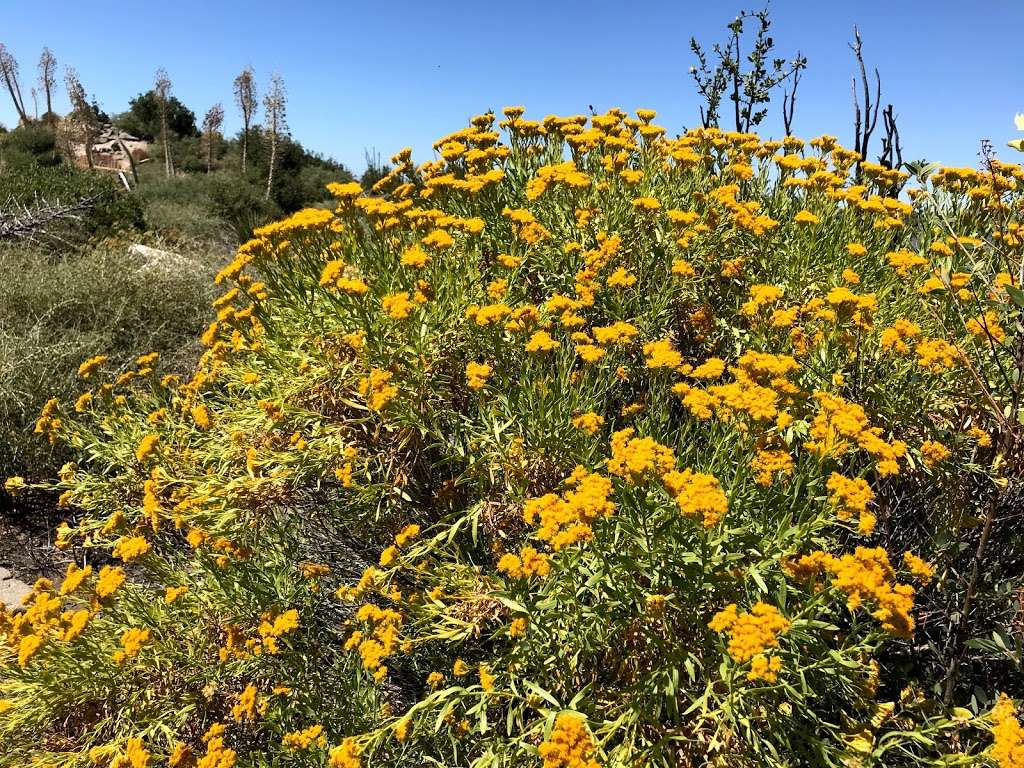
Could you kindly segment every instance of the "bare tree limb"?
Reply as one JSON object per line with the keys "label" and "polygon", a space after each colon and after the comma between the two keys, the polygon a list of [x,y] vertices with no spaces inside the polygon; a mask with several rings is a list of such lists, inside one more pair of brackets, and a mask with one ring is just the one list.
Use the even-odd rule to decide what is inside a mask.
{"label": "bare tree limb", "polygon": [[49,202],[43,199],[37,199],[36,204],[31,207],[11,199],[4,205],[0,207],[0,240],[25,238],[34,239],[42,234],[53,235],[46,230],[55,223],[81,220],[81,214],[94,206],[98,198],[91,196],[71,203]]}

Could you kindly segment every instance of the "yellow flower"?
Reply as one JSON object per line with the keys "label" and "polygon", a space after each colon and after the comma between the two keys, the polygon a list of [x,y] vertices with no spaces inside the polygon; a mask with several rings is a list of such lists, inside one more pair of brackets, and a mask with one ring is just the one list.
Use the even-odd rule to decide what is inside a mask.
{"label": "yellow flower", "polygon": [[681,472],[673,470],[664,474],[662,480],[668,492],[674,497],[681,512],[688,517],[696,517],[701,519],[705,527],[713,527],[724,517],[728,510],[728,499],[721,487],[719,481],[712,475],[696,472],[688,467]]}
{"label": "yellow flower", "polygon": [[400,262],[404,266],[409,266],[417,268],[425,267],[430,262],[431,258],[429,254],[417,245],[413,245],[403,251]]}
{"label": "yellow flower", "polygon": [[557,717],[549,738],[540,744],[539,751],[543,761],[543,768],[602,768],[594,758],[595,747],[582,716],[572,712],[562,712]]}
{"label": "yellow flower", "polygon": [[907,276],[910,269],[928,265],[928,260],[918,254],[906,250],[890,251],[886,255],[886,259],[890,265],[894,267],[899,275],[903,276]]}
{"label": "yellow flower", "polygon": [[386,295],[382,299],[382,308],[389,317],[396,320],[406,319],[415,308],[416,304],[410,300],[410,293],[405,291]]}
{"label": "yellow flower", "polygon": [[360,380],[358,387],[359,394],[366,399],[371,410],[379,411],[398,395],[398,388],[391,384],[393,373],[373,367],[369,375]]}
{"label": "yellow flower", "polygon": [[144,436],[136,448],[135,456],[138,461],[142,463],[153,454],[156,449],[160,439],[158,435],[150,433]]}
{"label": "yellow flower", "polygon": [[646,365],[649,369],[669,368],[674,369],[679,367],[682,363],[682,355],[672,347],[670,340],[663,339],[645,344],[643,348]]}
{"label": "yellow flower", "polygon": [[137,656],[141,650],[143,645],[149,642],[151,637],[151,633],[149,629],[141,629],[132,627],[126,630],[121,637],[121,643],[122,649],[114,653],[113,658],[116,663],[121,664],[127,659]]}
{"label": "yellow flower", "polygon": [[514,578],[529,578],[535,576],[542,578],[546,577],[550,572],[550,562],[547,556],[532,547],[524,547],[518,556],[507,552],[500,559],[497,566],[498,570]]}
{"label": "yellow flower", "polygon": [[134,536],[132,537],[122,537],[116,542],[112,552],[113,556],[128,562],[135,560],[150,551],[151,546],[148,540],[142,536]]}
{"label": "yellow flower", "polygon": [[947,447],[940,442],[928,440],[923,442],[920,449],[925,465],[930,468],[935,466],[950,457],[951,453]]}
{"label": "yellow flower", "polygon": [[774,285],[757,284],[752,286],[749,291],[750,297],[748,301],[743,304],[740,311],[743,315],[750,316],[756,315],[762,308],[771,304],[777,301],[781,298],[783,293],[782,289]]}
{"label": "yellow flower", "polygon": [[212,417],[209,409],[203,404],[198,404],[191,409],[191,415],[194,422],[198,428],[205,431],[210,429],[212,425]]}
{"label": "yellow flower", "polygon": [[86,379],[90,378],[92,374],[108,360],[107,356],[101,355],[97,355],[86,360],[80,365],[77,372],[79,377]]}
{"label": "yellow flower", "polygon": [[636,276],[627,271],[624,267],[619,267],[606,279],[606,285],[610,288],[627,288],[633,286],[637,281]]}
{"label": "yellow flower", "polygon": [[479,667],[479,675],[481,688],[486,692],[490,692],[494,689],[495,676],[491,674],[486,664],[481,664]]}
{"label": "yellow flower", "polygon": [[777,656],[766,657],[764,654],[757,654],[751,661],[751,667],[747,674],[747,679],[750,681],[762,680],[768,683],[777,683],[778,675],[782,668],[782,660]]}
{"label": "yellow flower", "polygon": [[559,347],[560,343],[552,338],[547,331],[540,330],[535,332],[527,342],[525,346],[526,353],[537,353],[551,351]]}
{"label": "yellow flower", "polygon": [[931,339],[925,338],[915,346],[915,351],[918,357],[918,365],[933,373],[941,373],[956,366],[959,359],[958,351],[956,347],[942,339]]}
{"label": "yellow flower", "polygon": [[1000,322],[999,316],[994,312],[990,310],[979,316],[970,319],[965,323],[967,331],[982,340],[990,340],[997,344],[1002,344],[1005,340],[1006,334]]}
{"label": "yellow flower", "polygon": [[331,749],[328,764],[329,768],[360,768],[361,765],[360,756],[361,751],[354,739],[350,738],[345,738],[341,744]]}
{"label": "yellow flower", "polygon": [[921,558],[908,551],[903,553],[903,563],[907,570],[922,584],[928,584],[931,580],[934,574],[934,567],[929,564]]}
{"label": "yellow flower", "polygon": [[738,663],[744,663],[769,649],[779,647],[779,636],[789,631],[790,623],[775,606],[758,601],[749,612],[739,612],[736,604],[731,604],[715,615],[709,625],[713,631],[729,633],[728,650],[731,657]]}
{"label": "yellow flower", "polygon": [[816,225],[820,223],[820,218],[804,208],[795,215],[794,220],[797,224],[808,225]]}
{"label": "yellow flower", "polygon": [[43,643],[44,637],[40,634],[27,634],[20,639],[18,646],[18,665],[23,668],[26,667],[31,659],[37,652]]}
{"label": "yellow flower", "polygon": [[643,211],[651,211],[661,209],[661,204],[657,199],[652,197],[638,197],[633,200],[633,207],[638,210]]}
{"label": "yellow flower", "polygon": [[635,438],[633,428],[626,428],[613,434],[611,441],[611,457],[608,462],[608,471],[632,484],[641,484],[652,475],[661,476],[675,467],[675,454],[666,446],[660,444],[650,438]]}
{"label": "yellow flower", "polygon": [[97,583],[95,588],[97,597],[102,600],[114,593],[125,581],[125,573],[120,567],[103,566],[99,573]]}
{"label": "yellow flower", "polygon": [[315,724],[302,730],[288,733],[283,736],[282,741],[282,745],[291,750],[301,750],[308,749],[314,745],[323,748],[326,744],[326,737],[323,732],[323,726],[319,724]]}
{"label": "yellow flower", "polygon": [[597,433],[604,422],[604,418],[593,412],[588,412],[571,418],[573,426],[589,434],[593,435]]}
{"label": "yellow flower", "polygon": [[167,587],[165,590],[165,600],[168,604],[172,604],[188,591],[188,587],[184,586],[178,586],[176,587]]}
{"label": "yellow flower", "polygon": [[1016,709],[1012,700],[1002,693],[998,701],[991,711],[993,744],[991,754],[999,768],[1020,768],[1024,763],[1024,731],[1016,715]]}
{"label": "yellow flower", "polygon": [[467,383],[470,388],[476,390],[483,389],[488,378],[492,372],[491,366],[484,363],[477,363],[471,360],[466,366],[466,371]]}

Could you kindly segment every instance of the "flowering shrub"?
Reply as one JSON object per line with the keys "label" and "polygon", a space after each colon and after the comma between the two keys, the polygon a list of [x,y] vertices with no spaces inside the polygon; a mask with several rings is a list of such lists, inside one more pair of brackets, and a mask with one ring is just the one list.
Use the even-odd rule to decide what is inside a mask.
{"label": "flowering shrub", "polygon": [[438,159],[415,167],[406,149],[371,192],[353,183],[331,185],[336,210],[307,210],[258,230],[217,279],[225,288],[192,380],[161,377],[146,360],[114,379],[97,358],[82,365],[89,396],[76,407],[50,402],[36,429],[77,452],[53,484],[76,517],[58,531],[58,543],[90,554],[61,584],[38,583],[24,611],[0,618],[1,765],[199,766],[530,765],[560,768],[648,765],[837,766],[1020,764],[1020,724],[1008,697],[991,716],[985,696],[1020,693],[1020,678],[971,651],[968,619],[979,616],[986,548],[1015,472],[1024,170],[992,159],[986,169],[946,168],[900,199],[905,174],[868,163],[852,178],[856,156],[826,135],[809,143],[700,129],[671,140],[648,111],[530,121],[510,107],[497,131],[491,113],[437,142]]}

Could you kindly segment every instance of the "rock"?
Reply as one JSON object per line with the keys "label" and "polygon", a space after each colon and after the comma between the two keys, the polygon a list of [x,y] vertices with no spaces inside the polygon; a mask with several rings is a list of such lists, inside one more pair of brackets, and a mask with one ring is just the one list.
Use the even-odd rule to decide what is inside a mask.
{"label": "rock", "polygon": [[33,591],[31,586],[15,578],[10,577],[10,572],[4,569],[8,576],[0,581],[0,604],[5,605],[8,609],[13,610],[21,608],[22,604],[22,598]]}
{"label": "rock", "polygon": [[129,255],[137,257],[143,261],[140,271],[148,271],[153,269],[174,270],[202,270],[203,266],[199,262],[176,253],[140,244],[132,244],[128,249]]}
{"label": "rock", "polygon": [[11,578],[11,573],[9,569],[0,566],[0,581],[2,581]]}

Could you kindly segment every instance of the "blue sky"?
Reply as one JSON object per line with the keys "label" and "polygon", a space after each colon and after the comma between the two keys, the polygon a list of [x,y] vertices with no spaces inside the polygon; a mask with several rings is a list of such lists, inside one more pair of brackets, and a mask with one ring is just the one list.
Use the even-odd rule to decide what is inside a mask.
{"label": "blue sky", "polygon": [[[725,2],[519,0],[515,2],[368,2],[176,0],[170,3],[60,2],[53,0],[0,0],[0,38],[20,61],[26,101],[42,45],[52,48],[60,65],[74,64],[88,92],[108,111],[124,110],[130,97],[149,88],[156,68],[167,68],[176,94],[200,117],[212,103],[224,102],[228,132],[241,124],[232,102],[231,80],[246,63],[255,67],[258,85],[265,86],[274,70],[283,74],[289,94],[289,120],[293,135],[311,148],[337,158],[358,172],[364,167],[364,150],[376,148],[383,157],[410,145],[417,160],[429,159],[433,139],[462,125],[470,115],[509,104],[526,104],[530,116],[583,113],[591,103],[596,109],[649,107],[659,111],[658,122],[674,133],[698,121],[698,99],[688,72],[690,35],[708,44],[723,37],[724,25],[748,4]],[[789,57],[799,48],[810,62],[799,92],[794,131],[803,137],[831,132],[852,145],[850,80],[856,68],[848,45],[854,23],[860,24],[868,64],[879,68],[883,81],[883,103],[894,103],[907,159],[925,158],[949,164],[975,164],[979,139],[993,138],[1005,158],[1014,154],[1004,143],[1014,136],[1013,113],[1024,110],[1024,0],[977,1],[951,0],[832,2],[828,0],[775,0],[771,3],[778,54]],[[15,114],[5,92],[0,92],[0,122],[12,126]],[[760,130],[765,136],[781,133],[776,106]],[[67,109],[62,85],[57,111]]]}

